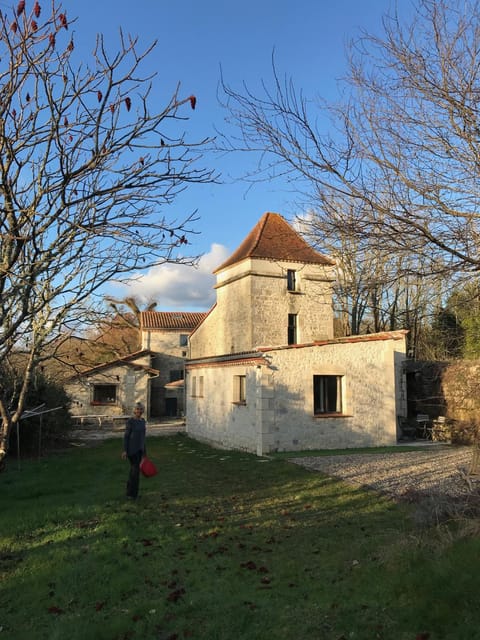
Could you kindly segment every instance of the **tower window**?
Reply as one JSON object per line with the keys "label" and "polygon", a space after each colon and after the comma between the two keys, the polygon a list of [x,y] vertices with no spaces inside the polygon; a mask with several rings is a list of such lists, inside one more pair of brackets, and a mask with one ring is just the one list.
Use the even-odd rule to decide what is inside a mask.
{"label": "tower window", "polygon": [[288,345],[297,344],[297,314],[288,314]]}
{"label": "tower window", "polygon": [[296,271],[288,268],[287,273],[287,290],[290,291],[296,291],[297,289],[296,276]]}

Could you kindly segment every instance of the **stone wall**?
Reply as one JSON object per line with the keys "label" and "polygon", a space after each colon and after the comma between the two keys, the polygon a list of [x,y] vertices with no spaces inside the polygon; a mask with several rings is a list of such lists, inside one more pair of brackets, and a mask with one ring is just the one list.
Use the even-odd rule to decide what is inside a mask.
{"label": "stone wall", "polygon": [[[262,455],[268,452],[334,448],[391,445],[397,442],[397,415],[406,415],[406,398],[402,364],[405,356],[405,339],[385,339],[341,344],[335,343],[313,346],[271,349],[263,353],[263,360],[249,364],[219,363],[187,365],[187,432],[193,437],[221,447],[246,450]],[[313,404],[313,375],[342,375],[342,415],[315,416]],[[246,376],[246,400],[244,404],[236,402],[234,390],[235,378],[241,375]]]}
{"label": "stone wall", "polygon": [[[405,391],[401,365],[404,358],[404,341],[387,340],[328,345],[275,351],[267,353],[274,371],[275,398],[274,403],[275,422],[272,442],[266,443],[273,450],[293,450],[364,447],[394,445],[397,440],[397,416],[406,414]],[[343,409],[342,416],[314,416],[313,407],[313,375],[342,375]]]}
{"label": "stone wall", "polygon": [[[246,259],[217,274],[217,303],[205,320],[192,335],[190,342],[192,359],[208,356],[250,351],[258,346],[287,345],[288,314],[298,314],[297,343],[307,343],[333,337],[333,312],[331,298],[331,268],[320,265],[302,265],[298,263],[253,259]],[[287,290],[287,269],[296,270],[298,289],[292,292]]]}
{"label": "stone wall", "polygon": [[408,386],[409,413],[412,417],[418,413],[425,413],[434,418],[442,414],[451,420],[480,422],[480,361],[430,362],[420,362],[408,361],[406,367]]}
{"label": "stone wall", "polygon": [[[142,331],[142,348],[153,350],[156,354],[152,361],[152,366],[159,371],[159,375],[151,379],[151,388],[150,409],[152,418],[167,415],[182,415],[184,411],[183,400],[183,391],[178,391],[174,393],[166,391],[165,385],[172,381],[172,372],[176,373],[175,379],[179,379],[178,372],[182,372],[179,378],[183,378],[185,360],[188,355],[188,345],[181,344],[181,335],[189,335],[189,329],[157,329]],[[176,406],[168,407],[169,397],[176,398]]]}
{"label": "stone wall", "polygon": [[[131,366],[120,365],[110,367],[89,376],[79,378],[65,385],[66,390],[71,400],[70,412],[73,416],[92,415],[103,415],[107,416],[124,415],[130,415],[136,402],[140,402],[148,408],[149,404],[149,377],[143,369],[134,370]],[[117,391],[115,404],[98,404],[93,402],[93,391],[94,385],[106,385],[115,385]]]}
{"label": "stone wall", "polygon": [[[186,402],[187,432],[194,438],[222,448],[231,448],[253,452],[257,452],[257,405],[256,401],[258,378],[260,370],[255,367],[240,364],[222,367],[214,366],[195,367],[187,370],[187,391]],[[235,376],[246,376],[246,403],[242,404],[236,401],[234,386]]]}

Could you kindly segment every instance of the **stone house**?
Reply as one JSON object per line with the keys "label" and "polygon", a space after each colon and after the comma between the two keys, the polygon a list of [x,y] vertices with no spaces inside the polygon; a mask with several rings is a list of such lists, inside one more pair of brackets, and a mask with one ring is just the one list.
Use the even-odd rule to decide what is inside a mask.
{"label": "stone house", "polygon": [[397,442],[398,416],[407,416],[405,379],[402,366],[405,360],[405,330],[339,338],[333,336],[332,287],[335,263],[306,243],[279,214],[266,213],[234,253],[216,269],[216,303],[208,313],[144,311],[140,315],[141,351],[91,369],[72,379],[67,388],[72,400],[72,413],[78,416],[95,414],[117,416],[129,414],[134,403],[140,400],[146,407],[147,418],[186,415],[187,432],[193,437],[221,447],[242,449],[261,455],[272,451],[389,445]]}
{"label": "stone house", "polygon": [[187,432],[193,437],[221,447],[241,449],[262,455],[271,451],[388,445],[397,443],[397,416],[406,415],[406,392],[402,364],[405,359],[405,330],[334,339],[333,333],[332,284],[334,277],[334,262],[308,245],[279,214],[266,213],[230,258],[216,269],[216,304],[190,335],[190,356],[186,363]]}
{"label": "stone house", "polygon": [[142,402],[146,408],[146,418],[157,418],[167,416],[181,416],[184,412],[184,364],[188,354],[188,338],[190,333],[205,317],[206,313],[145,311],[140,313],[140,329],[142,341],[142,351],[99,365],[70,378],[66,385],[66,389],[71,399],[71,414],[77,417],[86,416],[101,416],[110,417],[130,415],[135,402]]}
{"label": "stone house", "polygon": [[158,370],[158,375],[151,382],[149,410],[152,417],[169,416],[183,416],[185,411],[184,402],[184,372],[185,362],[189,355],[189,334],[205,319],[206,313],[198,312],[168,312],[146,311],[140,313],[140,327],[142,347],[154,353],[152,360],[152,366]]}
{"label": "stone house", "polygon": [[65,385],[66,390],[71,399],[70,411],[73,416],[78,417],[92,416],[99,417],[119,417],[131,414],[132,408],[136,402],[141,402],[147,407],[149,406],[150,388],[151,380],[159,375],[159,371],[152,366],[153,353],[146,349],[88,369],[70,378]]}

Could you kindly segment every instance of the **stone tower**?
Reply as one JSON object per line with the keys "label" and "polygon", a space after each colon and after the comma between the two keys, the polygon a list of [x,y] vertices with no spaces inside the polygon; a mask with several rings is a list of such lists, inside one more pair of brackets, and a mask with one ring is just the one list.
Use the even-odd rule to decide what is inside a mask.
{"label": "stone tower", "polygon": [[266,213],[232,255],[214,271],[216,278],[217,303],[207,318],[193,334],[191,341],[191,358],[234,353],[248,352],[259,346],[305,344],[333,337],[332,283],[334,262],[316,251],[277,213]]}

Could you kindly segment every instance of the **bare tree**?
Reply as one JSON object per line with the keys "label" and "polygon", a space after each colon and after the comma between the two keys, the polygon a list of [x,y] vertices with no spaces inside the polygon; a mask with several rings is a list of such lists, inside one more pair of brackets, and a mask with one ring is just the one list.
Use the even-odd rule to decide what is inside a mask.
{"label": "bare tree", "polygon": [[68,321],[80,320],[92,295],[111,279],[124,279],[129,272],[168,261],[189,261],[179,257],[178,250],[187,244],[195,213],[169,220],[162,212],[189,183],[202,183],[213,179],[211,172],[197,166],[207,139],[188,143],[181,121],[188,119],[182,111],[196,108],[196,96],[181,97],[178,86],[162,106],[152,108],[153,77],[143,71],[144,62],[155,46],[140,50],[138,40],[119,33],[119,47],[110,54],[100,34],[90,61],[77,61],[73,36],[65,11],[53,1],[47,10],[36,1],[30,8],[21,0],[15,10],[0,12],[0,232],[0,362],[18,369],[19,360],[22,364],[14,395],[0,379],[0,463],[7,453],[9,433],[24,409],[27,388],[33,372],[48,344],[53,344]]}
{"label": "bare tree", "polygon": [[[369,213],[365,212],[362,202],[345,195],[341,197],[334,192],[323,193],[321,211],[311,210],[305,216],[299,217],[299,228],[311,243],[331,255],[336,261],[336,279],[333,285],[334,307],[344,335],[409,328],[409,351],[415,355],[417,338],[431,311],[434,297],[437,305],[441,299],[433,295],[431,278],[429,282],[422,276],[425,270],[422,259],[407,252],[393,251],[391,245],[385,243],[368,224]],[[364,233],[357,233],[360,226]]]}
{"label": "bare tree", "polygon": [[382,36],[366,34],[349,47],[349,71],[340,105],[309,101],[288,79],[282,80],[274,66],[273,87],[264,84],[263,92],[255,95],[245,87],[239,92],[224,84],[225,101],[232,122],[238,126],[238,136],[227,141],[230,148],[260,152],[259,177],[285,177],[313,203],[318,196],[332,190],[362,202],[369,221],[357,220],[354,227],[358,235],[371,234],[381,239],[383,247],[420,256],[430,273],[480,270],[479,178],[480,154],[480,7],[477,0],[418,0],[414,16],[407,22],[397,13],[384,17]]}

